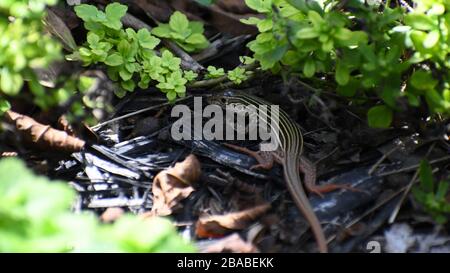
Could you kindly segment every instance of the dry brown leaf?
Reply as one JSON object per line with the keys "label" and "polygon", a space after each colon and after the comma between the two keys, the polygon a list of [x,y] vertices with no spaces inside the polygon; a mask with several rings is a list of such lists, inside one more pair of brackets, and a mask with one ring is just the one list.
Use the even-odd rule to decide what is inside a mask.
{"label": "dry brown leaf", "polygon": [[205,253],[224,253],[222,252],[231,253],[260,253],[256,246],[250,243],[243,240],[237,233],[233,233],[233,234],[218,240],[205,248],[200,252]]}
{"label": "dry brown leaf", "polygon": [[200,217],[196,224],[196,233],[198,237],[203,238],[214,238],[221,237],[225,234],[233,230],[240,230],[246,228],[249,224],[260,216],[268,210],[271,206],[270,204],[266,203],[242,211],[230,213],[223,215],[217,215],[202,217]]}
{"label": "dry brown leaf", "polygon": [[105,210],[100,217],[100,220],[105,223],[110,223],[115,221],[121,217],[124,213],[124,211],[122,208],[116,207],[110,207]]}
{"label": "dry brown leaf", "polygon": [[70,52],[77,50],[77,45],[74,39],[70,30],[62,19],[50,9],[47,9],[47,14],[44,20],[45,26],[48,31],[60,41],[64,48],[66,50]]}
{"label": "dry brown leaf", "polygon": [[52,128],[48,125],[43,125],[30,117],[8,110],[4,115],[5,120],[10,123],[13,124],[22,135],[24,140],[32,144],[37,148],[47,150],[51,150],[69,152],[78,152],[84,147],[85,143],[83,140],[70,136],[65,132]]}
{"label": "dry brown leaf", "polygon": [[183,207],[179,202],[189,196],[194,190],[194,189],[191,185],[199,179],[201,172],[200,164],[195,155],[191,154],[183,161],[178,163],[173,167],[160,172],[154,179],[152,187],[153,197],[153,206],[150,215],[161,216],[166,216],[172,214],[172,212]]}

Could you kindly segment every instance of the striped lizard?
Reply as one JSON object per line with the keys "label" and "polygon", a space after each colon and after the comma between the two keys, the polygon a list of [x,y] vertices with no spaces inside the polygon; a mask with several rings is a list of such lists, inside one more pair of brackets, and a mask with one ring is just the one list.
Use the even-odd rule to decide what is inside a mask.
{"label": "striped lizard", "polygon": [[[326,192],[341,188],[347,188],[347,186],[331,184],[320,186],[315,185],[316,176],[315,167],[312,163],[302,156],[303,146],[303,139],[301,131],[299,127],[283,110],[279,109],[279,123],[270,122],[272,132],[278,132],[275,137],[278,144],[278,149],[274,152],[255,152],[238,146],[227,144],[227,146],[255,157],[259,164],[252,167],[270,169],[275,161],[279,163],[283,166],[283,172],[287,187],[296,205],[309,223],[315,237],[320,252],[324,253],[328,251],[326,238],[320,223],[310,204],[301,181],[299,169],[305,174],[305,186],[308,191],[316,193]],[[241,91],[229,90],[213,95],[207,99],[209,103],[218,105],[223,108],[230,104],[235,105],[247,106],[252,105],[257,107],[261,105],[270,105],[269,103],[257,97],[245,93]],[[264,118],[270,118],[267,114]]]}

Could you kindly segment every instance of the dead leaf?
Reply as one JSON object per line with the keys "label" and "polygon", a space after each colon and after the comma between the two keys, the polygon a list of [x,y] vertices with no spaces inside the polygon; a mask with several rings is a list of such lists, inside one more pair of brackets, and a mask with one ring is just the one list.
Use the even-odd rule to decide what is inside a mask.
{"label": "dead leaf", "polygon": [[118,219],[124,214],[124,210],[122,208],[116,207],[110,207],[105,210],[100,217],[101,221],[105,223],[110,223],[115,221]]}
{"label": "dead leaf", "polygon": [[67,51],[72,52],[77,49],[77,45],[74,39],[70,30],[62,19],[51,10],[47,8],[47,14],[44,20],[45,25],[47,30],[61,42],[63,46]]}
{"label": "dead leaf", "polygon": [[168,174],[178,179],[184,183],[189,185],[195,182],[200,178],[201,170],[200,164],[198,160],[195,156],[196,155],[191,154],[183,161],[176,164],[173,168],[169,168],[167,171]]}
{"label": "dead leaf", "polygon": [[165,216],[172,214],[172,212],[183,207],[179,202],[189,196],[194,190],[194,189],[191,185],[199,179],[201,172],[200,164],[195,155],[191,154],[183,161],[178,163],[173,167],[160,172],[154,179],[152,187],[153,197],[153,206],[150,215]]}
{"label": "dead leaf", "polygon": [[23,136],[24,140],[32,144],[37,148],[45,150],[54,150],[68,152],[78,152],[84,147],[85,143],[83,140],[70,136],[66,132],[55,129],[48,125],[44,125],[29,117],[9,110],[3,115],[6,121],[14,125],[18,131]]}
{"label": "dead leaf", "polygon": [[266,203],[242,211],[229,213],[224,215],[217,215],[202,217],[200,217],[196,224],[196,233],[198,237],[203,238],[216,238],[221,237],[225,234],[233,230],[241,230],[245,228],[253,221],[259,217],[269,209],[271,208],[271,204]]}
{"label": "dead leaf", "polygon": [[233,233],[233,234],[218,240],[205,248],[200,252],[205,253],[225,253],[223,252],[230,253],[260,253],[256,246],[250,243],[243,240],[237,233]]}

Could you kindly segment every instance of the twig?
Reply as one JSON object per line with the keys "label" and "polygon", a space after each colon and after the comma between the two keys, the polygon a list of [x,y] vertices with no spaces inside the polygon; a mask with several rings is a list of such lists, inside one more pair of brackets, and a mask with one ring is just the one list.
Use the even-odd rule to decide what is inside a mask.
{"label": "twig", "polygon": [[398,149],[398,146],[395,147],[386,153],[372,166],[368,172],[369,175],[371,175],[382,162],[391,154]]}
{"label": "twig", "polygon": [[[415,164],[410,166],[396,170],[382,173],[376,175],[382,177],[390,175],[399,173],[413,170],[419,167],[421,165],[419,164]],[[448,160],[450,160],[450,156],[446,156],[439,158],[428,162],[431,164],[434,164],[440,162]]]}
{"label": "twig", "polygon": [[[417,178],[419,174],[419,169],[418,167],[413,176],[402,195],[398,203],[394,209],[390,217],[389,218],[388,223],[393,223],[403,203],[411,189],[414,182]],[[426,154],[425,157],[426,158],[431,152],[435,146],[436,142],[433,142]]]}
{"label": "twig", "polygon": [[[117,117],[104,122],[103,122],[91,127],[90,129],[95,130],[104,126],[105,125],[130,117],[144,112],[159,108],[160,107],[166,106],[171,104],[170,102],[166,102],[161,104],[152,106],[145,108],[126,114],[122,116]],[[174,103],[176,103],[186,100],[192,96],[187,96],[187,97],[179,99]]]}

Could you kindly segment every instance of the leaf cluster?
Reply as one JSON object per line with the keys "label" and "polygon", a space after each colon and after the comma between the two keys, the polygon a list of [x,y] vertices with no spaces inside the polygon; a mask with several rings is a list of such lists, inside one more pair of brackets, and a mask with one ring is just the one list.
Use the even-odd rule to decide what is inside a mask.
{"label": "leaf cluster", "polygon": [[70,210],[71,205],[74,201],[75,193],[72,189],[61,181],[48,181],[46,177],[37,176],[30,172],[20,160],[14,158],[0,159],[0,238],[0,252],[190,252],[194,251],[193,247],[182,240],[178,235],[174,227],[168,220],[157,218],[150,221],[145,221],[132,216],[124,216],[112,225],[101,224],[93,214],[73,214]]}
{"label": "leaf cluster", "polygon": [[362,103],[369,97],[375,95],[383,102],[368,111],[368,120],[372,127],[389,127],[394,110],[401,110],[398,101],[402,98],[406,98],[410,105],[414,107],[421,105],[422,101],[426,101],[431,113],[450,114],[450,107],[448,57],[449,26],[450,15],[448,1],[440,0],[417,1],[417,7],[409,13],[400,7],[379,6],[380,3],[373,2],[365,4],[357,0],[347,1],[345,9],[335,9],[336,1],[278,0],[246,0],[246,4],[251,8],[265,15],[265,18],[249,18],[242,22],[256,25],[260,33],[248,46],[263,69],[277,73],[281,71],[298,74],[305,79],[318,75],[327,77],[334,75],[337,93],[348,98],[358,97],[357,103]]}
{"label": "leaf cluster", "polygon": [[160,39],[155,37],[146,29],[134,30],[130,28],[124,29],[120,19],[127,13],[127,7],[118,3],[113,3],[106,6],[105,11],[98,10],[95,6],[84,4],[75,7],[75,12],[84,22],[85,27],[88,31],[86,43],[76,52],[68,57],[74,59],[81,59],[86,66],[103,62],[107,67],[108,75],[111,79],[120,83],[121,89],[116,90],[116,94],[120,97],[124,96],[126,91],[133,91],[138,86],[143,89],[147,88],[153,80],[159,89],[166,94],[167,98],[172,101],[179,97],[185,97],[186,83],[195,79],[197,75],[191,71],[183,71],[180,65],[182,60],[175,56],[169,51],[164,49],[160,52],[155,49],[160,43]]}
{"label": "leaf cluster", "polygon": [[47,108],[53,105],[46,97],[48,96],[45,89],[39,83],[35,71],[37,69],[44,68],[54,61],[60,58],[60,45],[53,40],[48,34],[44,33],[43,26],[41,20],[45,14],[45,5],[56,4],[55,0],[24,0],[20,1],[0,1],[0,100],[0,115],[9,108],[9,103],[7,97],[17,96],[26,82],[34,98],[34,102],[41,108]]}
{"label": "leaf cluster", "polygon": [[[432,174],[432,170],[430,164],[426,160],[422,160],[420,166],[419,170],[420,178],[420,185],[413,188],[412,192],[416,200],[423,206],[426,211],[432,215],[437,222],[443,224],[447,222],[450,214],[450,203],[447,198],[450,181],[441,181],[438,183],[435,182]],[[437,189],[436,189],[436,184],[437,184]]]}
{"label": "leaf cluster", "polygon": [[203,34],[204,30],[203,23],[194,21],[189,21],[187,17],[182,13],[176,10],[171,16],[168,24],[160,24],[152,30],[152,34],[159,37],[163,38],[167,38],[172,40],[183,49],[188,52],[195,52],[204,49],[208,47],[209,43],[207,39]]}

